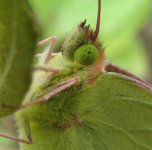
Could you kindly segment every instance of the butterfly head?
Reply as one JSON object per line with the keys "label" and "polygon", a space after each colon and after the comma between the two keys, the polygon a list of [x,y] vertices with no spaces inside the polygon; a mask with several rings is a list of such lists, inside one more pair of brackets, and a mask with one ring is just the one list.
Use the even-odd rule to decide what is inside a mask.
{"label": "butterfly head", "polygon": [[98,36],[100,28],[100,22],[101,4],[101,0],[98,0],[98,7],[97,20],[96,27],[95,31],[90,28],[90,25],[86,25],[86,20],[85,20],[79,24],[77,28],[73,31],[71,35],[67,38],[62,47],[62,51],[63,57],[64,57],[72,61],[74,61],[82,65],[89,66],[87,65],[91,65],[96,62],[99,57],[101,52],[103,53],[103,50],[101,42],[98,40]]}

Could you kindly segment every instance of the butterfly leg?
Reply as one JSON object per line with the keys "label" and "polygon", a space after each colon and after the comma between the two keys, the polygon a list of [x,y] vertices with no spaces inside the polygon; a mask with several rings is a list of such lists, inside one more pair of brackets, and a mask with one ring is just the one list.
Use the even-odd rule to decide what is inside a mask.
{"label": "butterfly leg", "polygon": [[45,64],[49,64],[48,63],[50,60],[52,56],[57,40],[57,37],[56,36],[52,36],[50,37],[49,37],[45,39],[44,40],[39,42],[37,45],[38,46],[43,46],[43,45],[48,43],[49,41],[51,44],[51,45],[48,52],[46,57],[45,60]]}
{"label": "butterfly leg", "polygon": [[76,84],[79,83],[79,79],[77,78],[73,78],[69,80],[59,84],[60,85],[56,85],[59,86],[52,91],[48,93],[47,94],[40,97],[33,101],[28,104],[24,105],[23,108],[31,106],[38,103],[50,100],[52,97],[61,92],[65,90],[66,89],[67,89]]}
{"label": "butterfly leg", "polygon": [[[39,42],[37,45],[38,46],[42,46],[48,43],[49,41],[51,44],[51,45],[48,52],[46,57],[45,60],[45,64],[47,64],[50,60],[53,54],[54,49],[56,44],[57,38],[56,36],[52,36],[50,37],[49,37],[45,39],[44,40]],[[55,73],[59,73],[59,70],[55,68],[49,67],[45,67],[41,66],[43,67],[34,67],[34,69],[43,71],[48,72]],[[37,56],[41,55],[42,54],[38,54]]]}
{"label": "butterfly leg", "polygon": [[22,143],[31,145],[32,144],[33,144],[32,138],[29,125],[29,122],[26,122],[25,133],[26,131],[27,139],[29,140],[25,140],[12,136],[2,133],[0,133],[0,137],[7,138],[7,139]]}
{"label": "butterfly leg", "polygon": [[48,72],[56,74],[59,73],[59,70],[55,68],[51,67],[35,67],[32,69],[38,70],[45,71],[43,72]]}

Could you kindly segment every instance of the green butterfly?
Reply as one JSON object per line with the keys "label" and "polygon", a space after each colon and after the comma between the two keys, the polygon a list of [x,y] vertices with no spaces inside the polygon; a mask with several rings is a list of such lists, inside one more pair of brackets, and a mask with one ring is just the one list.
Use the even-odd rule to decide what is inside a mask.
{"label": "green butterfly", "polygon": [[142,80],[130,73],[118,67],[111,64],[106,64],[105,60],[103,44],[98,40],[98,36],[100,25],[101,0],[98,0],[98,10],[96,30],[94,32],[86,23],[86,21],[82,22],[70,36],[66,39],[61,49],[63,52],[53,53],[56,44],[57,38],[54,36],[44,40],[37,45],[41,45],[51,41],[51,46],[38,56],[39,61],[35,68],[38,69],[34,72],[32,85],[23,102],[21,109],[16,114],[17,120],[19,127],[20,138],[16,138],[5,135],[0,135],[22,143],[20,146],[22,150],[89,150],[152,150],[152,120],[152,86],[148,83]]}

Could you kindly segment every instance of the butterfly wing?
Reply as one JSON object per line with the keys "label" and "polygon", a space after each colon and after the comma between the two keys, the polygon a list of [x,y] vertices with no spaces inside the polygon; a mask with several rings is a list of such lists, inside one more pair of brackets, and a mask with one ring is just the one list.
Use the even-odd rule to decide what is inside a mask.
{"label": "butterfly wing", "polygon": [[[88,102],[86,101],[86,106],[89,104],[91,112],[88,116],[84,117],[84,122],[88,122],[94,124],[98,125],[100,132],[100,139],[105,147],[104,149],[113,150],[123,149],[124,150],[135,150],[135,149],[139,150],[152,149],[152,135],[151,131],[152,127],[152,92],[150,88],[146,87],[136,80],[119,74],[113,73],[107,73],[102,75],[97,79],[96,83],[92,88],[88,89],[87,93],[84,93],[83,97],[90,97]],[[91,100],[95,102],[88,104]],[[83,110],[85,109],[80,109]]]}
{"label": "butterfly wing", "polygon": [[[97,77],[96,82],[92,85],[82,87],[84,88],[80,92],[76,94],[74,89],[71,88],[62,92],[53,99],[52,102],[48,102],[47,104],[42,104],[37,107],[31,108],[27,111],[19,112],[17,115],[18,121],[20,124],[20,129],[21,137],[26,138],[25,134],[22,129],[23,129],[23,125],[21,119],[21,114],[25,114],[29,121],[31,129],[31,133],[34,143],[33,145],[28,145],[22,144],[21,146],[23,150],[43,150],[41,149],[50,150],[82,150],[86,149],[91,150],[116,150],[120,149],[127,150],[148,150],[152,149],[152,102],[152,92],[151,88],[144,85],[139,81],[123,75],[116,73],[104,73]],[[62,109],[59,109],[58,106],[61,108],[57,101],[62,101],[63,104],[63,98],[65,98],[64,104]],[[65,123],[67,118],[72,114],[74,116],[69,123]],[[64,120],[61,124],[58,124],[57,119]],[[62,116],[60,119],[58,115],[59,111]],[[55,109],[52,112],[51,109]],[[52,120],[54,121],[52,124]]]}

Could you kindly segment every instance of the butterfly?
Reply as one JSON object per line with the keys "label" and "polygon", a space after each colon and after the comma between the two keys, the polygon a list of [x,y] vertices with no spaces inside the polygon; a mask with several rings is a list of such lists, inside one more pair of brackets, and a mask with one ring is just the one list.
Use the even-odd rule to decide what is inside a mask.
{"label": "butterfly", "polygon": [[101,0],[98,0],[98,8],[96,28],[95,31],[90,28],[90,25],[86,25],[86,20],[80,23],[77,27],[66,39],[63,44],[60,52],[54,54],[54,50],[57,42],[57,37],[55,36],[50,37],[38,43],[39,47],[51,41],[51,46],[41,54],[38,55],[38,62],[35,68],[36,70],[33,75],[33,81],[20,109],[16,114],[17,121],[19,128],[20,138],[8,137],[19,142],[22,150],[78,150],[84,149],[93,150],[116,150],[120,149],[127,150],[148,150],[152,149],[151,139],[152,141],[151,130],[152,125],[151,118],[152,111],[151,107],[152,101],[152,86],[148,83],[125,70],[114,65],[106,63],[103,45],[98,38],[100,24]]}

